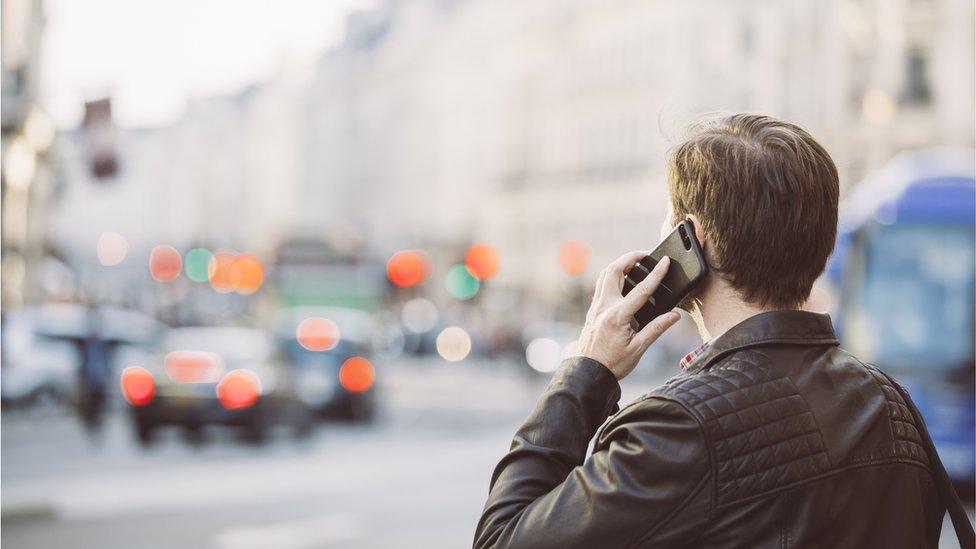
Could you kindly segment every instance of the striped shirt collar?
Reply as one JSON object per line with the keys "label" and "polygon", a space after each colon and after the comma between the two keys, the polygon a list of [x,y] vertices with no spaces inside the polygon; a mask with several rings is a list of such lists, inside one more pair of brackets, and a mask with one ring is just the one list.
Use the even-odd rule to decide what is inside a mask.
{"label": "striped shirt collar", "polygon": [[680,369],[684,370],[699,357],[706,352],[714,338],[713,339],[702,343],[695,349],[687,354],[680,360],[679,365]]}

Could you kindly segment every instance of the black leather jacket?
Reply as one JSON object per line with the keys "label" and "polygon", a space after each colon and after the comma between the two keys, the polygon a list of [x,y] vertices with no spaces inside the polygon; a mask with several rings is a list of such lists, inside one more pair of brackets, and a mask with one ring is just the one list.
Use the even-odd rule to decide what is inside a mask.
{"label": "black leather jacket", "polygon": [[[662,386],[618,411],[619,386],[607,367],[581,356],[564,361],[492,476],[489,496],[476,532],[474,547],[731,547],[916,548],[937,546],[944,512],[932,480],[917,428],[900,395],[876,369],[839,348],[828,316],[798,311],[767,313],[751,317],[718,338],[689,367]],[[586,458],[587,444],[607,417],[590,456]]]}

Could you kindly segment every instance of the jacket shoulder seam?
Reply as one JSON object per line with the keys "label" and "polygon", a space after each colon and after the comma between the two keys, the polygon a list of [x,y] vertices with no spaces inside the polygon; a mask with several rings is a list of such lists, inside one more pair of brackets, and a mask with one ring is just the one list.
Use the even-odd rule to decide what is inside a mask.
{"label": "jacket shoulder seam", "polygon": [[[883,387],[879,379],[875,376],[870,367],[852,354],[850,355],[872,380],[882,399],[887,400],[886,396],[885,396]],[[888,420],[887,424],[889,435],[893,441],[895,439],[895,434],[890,415],[890,413],[886,413]]]}
{"label": "jacket shoulder seam", "polygon": [[[640,547],[652,536],[671,521],[679,512],[687,506],[689,502],[701,492],[708,483],[708,476],[714,476],[710,470],[699,481],[691,492],[661,521],[651,529],[636,539],[629,547],[633,548]],[[711,509],[706,523],[700,530],[699,534],[689,541],[689,545],[700,538],[707,529],[711,521]],[[713,501],[712,497],[709,501]]]}
{"label": "jacket shoulder seam", "polygon": [[[708,472],[702,480],[706,480],[710,476],[712,480],[712,490],[709,496],[709,509],[706,521],[695,538],[688,542],[692,543],[701,538],[713,522],[716,511],[717,477],[717,459],[714,446],[705,428],[702,418],[686,403],[668,394],[666,395],[651,395],[646,398],[656,398],[673,403],[682,409],[694,419],[699,431],[704,446],[709,457],[709,467]],[[685,506],[692,496],[699,491],[701,487],[697,487],[692,493],[675,511],[676,512]]]}
{"label": "jacket shoulder seam", "polygon": [[[699,539],[712,523],[716,510],[716,505],[714,480],[717,475],[716,459],[713,446],[710,441],[701,418],[682,401],[667,394],[660,394],[652,392],[644,395],[625,406],[614,417],[618,417],[627,410],[635,408],[651,400],[657,400],[673,404],[679,407],[682,411],[693,419],[701,437],[701,442],[709,457],[709,467],[693,490],[661,521],[654,527],[639,537],[631,547],[637,547],[653,535],[664,525],[673,519],[695,496],[699,494],[709,479],[713,479],[713,488],[709,496],[709,508],[707,518],[698,535],[692,541]],[[604,435],[607,425],[603,426],[596,442]]]}

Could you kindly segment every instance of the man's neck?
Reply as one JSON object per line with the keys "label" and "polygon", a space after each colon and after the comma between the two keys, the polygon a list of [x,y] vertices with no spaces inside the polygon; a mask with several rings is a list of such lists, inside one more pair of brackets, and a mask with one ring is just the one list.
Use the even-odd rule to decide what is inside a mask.
{"label": "man's neck", "polygon": [[755,315],[780,309],[764,307],[748,303],[738,298],[728,288],[724,288],[722,292],[713,292],[701,299],[695,300],[691,315],[696,324],[703,341],[707,342],[721,335],[734,326]]}

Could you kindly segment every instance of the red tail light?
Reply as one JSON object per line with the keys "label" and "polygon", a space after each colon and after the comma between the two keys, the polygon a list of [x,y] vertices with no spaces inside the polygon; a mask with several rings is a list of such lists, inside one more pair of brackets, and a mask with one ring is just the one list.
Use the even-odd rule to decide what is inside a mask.
{"label": "red tail light", "polygon": [[217,395],[222,405],[227,409],[232,410],[246,408],[254,405],[260,395],[260,381],[256,374],[248,370],[239,369],[229,372],[221,379],[216,388]]}
{"label": "red tail light", "polygon": [[153,375],[147,370],[140,366],[131,366],[122,371],[121,378],[121,386],[124,398],[133,406],[145,406],[152,402],[156,393],[156,385]]}
{"label": "red tail light", "polygon": [[373,384],[375,380],[375,372],[373,366],[367,359],[360,357],[353,357],[346,360],[340,368],[339,375],[340,384],[348,391],[354,393],[359,393],[367,391]]}

